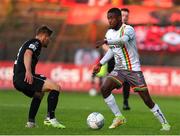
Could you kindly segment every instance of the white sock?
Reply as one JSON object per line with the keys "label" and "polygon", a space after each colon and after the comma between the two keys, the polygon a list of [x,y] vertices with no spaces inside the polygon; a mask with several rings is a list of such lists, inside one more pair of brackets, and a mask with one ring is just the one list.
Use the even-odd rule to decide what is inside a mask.
{"label": "white sock", "polygon": [[152,109],[151,108],[151,113],[152,111],[155,116],[160,122],[162,124],[168,123],[165,117],[161,111],[158,105],[156,103]]}
{"label": "white sock", "polygon": [[117,104],[116,103],[114,96],[111,94],[106,98],[104,100],[115,116],[119,116],[122,115],[122,114],[119,109]]}

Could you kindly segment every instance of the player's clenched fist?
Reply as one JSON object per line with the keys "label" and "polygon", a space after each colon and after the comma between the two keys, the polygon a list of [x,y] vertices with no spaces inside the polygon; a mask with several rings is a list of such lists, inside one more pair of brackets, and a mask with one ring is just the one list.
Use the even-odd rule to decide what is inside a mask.
{"label": "player's clenched fist", "polygon": [[102,64],[98,63],[98,64],[94,66],[93,71],[93,76],[94,76],[100,71]]}

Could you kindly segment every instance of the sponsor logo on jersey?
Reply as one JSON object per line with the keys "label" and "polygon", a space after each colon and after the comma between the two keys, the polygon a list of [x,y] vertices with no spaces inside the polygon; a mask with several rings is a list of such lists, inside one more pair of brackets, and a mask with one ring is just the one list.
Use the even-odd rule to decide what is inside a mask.
{"label": "sponsor logo on jersey", "polygon": [[29,47],[31,49],[34,51],[37,49],[35,45],[34,44],[30,44]]}

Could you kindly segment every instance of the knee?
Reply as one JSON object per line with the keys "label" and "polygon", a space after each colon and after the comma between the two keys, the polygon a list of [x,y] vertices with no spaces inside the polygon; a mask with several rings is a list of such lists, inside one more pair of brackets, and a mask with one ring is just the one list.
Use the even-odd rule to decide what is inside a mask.
{"label": "knee", "polygon": [[37,98],[42,99],[44,95],[44,92],[35,92],[34,97],[35,98]]}
{"label": "knee", "polygon": [[106,87],[107,86],[102,85],[101,87],[101,91],[103,98],[107,98],[111,93],[111,90]]}
{"label": "knee", "polygon": [[55,89],[52,89],[57,91],[60,92],[61,88],[61,86],[57,84],[55,85]]}
{"label": "knee", "polygon": [[44,84],[43,87],[44,88],[42,90],[46,91],[55,90],[59,92],[60,92],[61,88],[62,87],[58,84],[48,79],[47,79]]}
{"label": "knee", "polygon": [[55,83],[54,82],[50,88],[50,90],[54,90],[58,92],[60,92],[61,88],[61,86],[59,84]]}

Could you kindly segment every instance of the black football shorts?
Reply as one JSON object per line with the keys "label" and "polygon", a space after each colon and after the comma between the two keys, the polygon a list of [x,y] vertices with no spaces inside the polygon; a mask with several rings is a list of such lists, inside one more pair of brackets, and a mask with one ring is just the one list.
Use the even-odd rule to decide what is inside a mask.
{"label": "black football shorts", "polygon": [[29,84],[26,82],[24,82],[25,73],[20,73],[13,76],[13,83],[15,88],[19,91],[23,93],[27,96],[29,97],[33,97],[35,92],[41,92],[42,90],[43,84],[44,86],[44,82],[46,79],[47,78],[42,75],[38,74],[33,75],[33,84]]}

